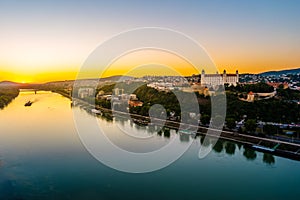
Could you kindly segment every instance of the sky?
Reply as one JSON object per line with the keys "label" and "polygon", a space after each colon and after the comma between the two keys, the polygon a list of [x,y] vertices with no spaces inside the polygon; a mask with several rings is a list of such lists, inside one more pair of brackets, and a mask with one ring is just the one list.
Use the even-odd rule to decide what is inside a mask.
{"label": "sky", "polygon": [[[161,27],[175,30],[184,33],[199,43],[207,52],[220,71],[234,72],[237,68],[240,73],[257,73],[266,71],[296,68],[300,68],[300,1],[288,0],[272,0],[232,1],[211,0],[203,1],[199,0],[191,1],[166,0],[138,1],[94,1],[88,0],[82,1],[34,0],[0,0],[0,81],[7,80],[21,82],[44,82],[71,79],[75,79],[80,68],[88,57],[99,45],[113,36],[127,30],[142,27]],[[119,60],[111,72],[106,73],[107,76],[123,73],[126,66],[136,66],[135,57],[149,62],[148,50],[122,59],[126,61],[126,65]],[[165,53],[155,52],[166,60],[156,59],[164,64],[169,64],[168,59],[179,60],[173,56],[165,56]],[[181,73],[193,73],[193,70],[189,68]],[[182,64],[181,69],[185,65],[183,61],[177,61]]]}

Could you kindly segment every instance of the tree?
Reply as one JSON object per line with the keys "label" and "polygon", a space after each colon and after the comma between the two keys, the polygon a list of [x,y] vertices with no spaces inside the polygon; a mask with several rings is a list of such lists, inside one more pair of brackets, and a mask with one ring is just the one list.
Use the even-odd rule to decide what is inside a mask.
{"label": "tree", "polygon": [[4,87],[0,87],[0,109],[1,109],[7,105],[15,98],[19,95],[19,89],[18,89],[14,87],[8,87],[2,86]]}
{"label": "tree", "polygon": [[255,132],[257,126],[256,121],[255,119],[248,119],[247,121],[246,119],[245,126],[246,131],[251,133]]}
{"label": "tree", "polygon": [[201,116],[200,120],[203,125],[206,125],[210,123],[210,116],[205,114],[201,115]]}
{"label": "tree", "polygon": [[212,118],[212,125],[213,127],[222,129],[224,125],[224,118],[220,115],[216,115],[216,116]]}
{"label": "tree", "polygon": [[234,119],[235,118],[227,118],[226,120],[226,124],[227,128],[232,129],[234,129],[236,127],[236,123]]}
{"label": "tree", "polygon": [[271,125],[267,124],[263,126],[263,130],[265,134],[272,135],[276,134],[278,131],[278,127],[274,125]]}

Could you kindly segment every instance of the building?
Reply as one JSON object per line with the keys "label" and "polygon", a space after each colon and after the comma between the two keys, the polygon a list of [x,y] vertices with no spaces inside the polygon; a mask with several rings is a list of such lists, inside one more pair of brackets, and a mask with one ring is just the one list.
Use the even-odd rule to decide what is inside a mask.
{"label": "building", "polygon": [[138,100],[137,96],[135,95],[137,94],[130,94],[129,97],[130,100]]}
{"label": "building", "polygon": [[113,95],[117,95],[116,96],[124,94],[124,89],[115,88],[114,90],[113,88]]}
{"label": "building", "polygon": [[131,107],[139,107],[143,106],[143,102],[138,100],[129,100],[128,103],[130,106]]}
{"label": "building", "polygon": [[227,74],[225,69],[223,72],[223,74],[219,74],[218,72],[215,74],[205,74],[205,72],[206,71],[202,70],[201,77],[201,85],[204,86],[215,86],[227,84],[236,86],[239,81],[239,74],[237,69],[235,74]]}
{"label": "building", "polygon": [[94,89],[92,88],[79,88],[78,93],[78,97],[81,98],[91,97],[94,96]]}
{"label": "building", "polygon": [[251,102],[253,102],[255,99],[255,94],[251,91],[247,94],[247,98],[246,101]]}

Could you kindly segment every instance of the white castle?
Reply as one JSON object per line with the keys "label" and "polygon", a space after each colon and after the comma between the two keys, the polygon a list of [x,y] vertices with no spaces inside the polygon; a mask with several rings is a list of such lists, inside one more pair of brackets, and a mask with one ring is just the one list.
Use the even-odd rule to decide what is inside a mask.
{"label": "white castle", "polygon": [[206,71],[202,70],[201,77],[201,85],[210,86],[214,86],[227,84],[235,86],[239,83],[239,75],[238,70],[236,70],[236,74],[227,74],[225,69],[223,72],[223,74],[215,73],[217,74],[205,74],[205,72]]}

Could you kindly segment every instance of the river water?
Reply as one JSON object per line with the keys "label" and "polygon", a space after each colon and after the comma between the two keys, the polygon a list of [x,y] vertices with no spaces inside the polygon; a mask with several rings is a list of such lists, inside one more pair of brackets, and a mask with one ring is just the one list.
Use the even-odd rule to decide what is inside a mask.
{"label": "river water", "polygon": [[[201,138],[196,138],[189,149],[176,161],[163,169],[150,173],[134,174],[117,171],[104,165],[89,154],[79,139],[75,126],[72,109],[83,119],[97,117],[78,107],[72,107],[69,99],[55,93],[40,91],[36,94],[31,91],[22,91],[15,100],[0,112],[0,199],[230,199],[264,199],[268,198],[277,199],[297,199],[300,195],[299,185],[300,181],[300,162],[253,151],[237,144],[220,140],[209,155],[202,159],[198,159],[198,153],[201,143]],[[146,144],[140,144],[130,145],[126,139],[122,140],[118,135],[113,135],[109,138],[124,149],[145,152],[164,146],[177,134],[175,130],[170,130],[170,135],[158,134],[152,130],[137,126],[122,118],[109,119],[97,116],[99,126],[113,130],[117,127],[124,127],[137,134],[145,135],[149,134],[153,135],[151,142]],[[29,108],[23,105],[29,100],[34,102]],[[191,138],[183,136],[180,141],[184,143]]]}

